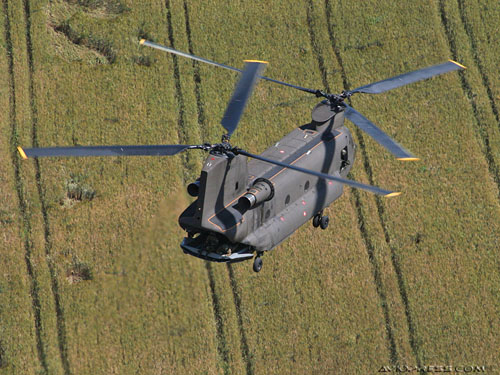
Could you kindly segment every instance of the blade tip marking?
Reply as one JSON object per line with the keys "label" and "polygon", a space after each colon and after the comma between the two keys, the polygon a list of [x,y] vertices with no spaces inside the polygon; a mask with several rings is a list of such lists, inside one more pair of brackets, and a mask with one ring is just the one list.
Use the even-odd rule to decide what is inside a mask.
{"label": "blade tip marking", "polygon": [[393,197],[398,196],[402,193],[400,192],[391,192],[393,193],[386,194],[385,197],[390,198],[388,197]]}
{"label": "blade tip marking", "polygon": [[146,41],[146,39],[142,38],[144,39],[141,39],[139,43],[141,44],[139,45],[143,45]]}
{"label": "blade tip marking", "polygon": [[397,160],[404,161],[418,161],[421,159],[417,157],[403,157],[401,158],[397,158]]}
{"label": "blade tip marking", "polygon": [[29,158],[27,156],[23,149],[19,146],[18,145],[17,149],[19,153],[22,158],[23,159],[25,160]]}
{"label": "blade tip marking", "polygon": [[244,62],[253,62],[265,64],[269,64],[268,63],[267,61],[255,60],[244,60]]}
{"label": "blade tip marking", "polygon": [[462,68],[463,69],[467,69],[467,67],[455,61],[450,59],[449,61],[458,66]]}

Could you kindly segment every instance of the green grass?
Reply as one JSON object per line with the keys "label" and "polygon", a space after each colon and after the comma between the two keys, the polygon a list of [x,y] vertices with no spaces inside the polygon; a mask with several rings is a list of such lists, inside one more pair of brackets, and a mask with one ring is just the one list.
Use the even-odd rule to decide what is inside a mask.
{"label": "green grass", "polygon": [[0,373],[33,373],[37,367],[31,359],[36,357],[36,342],[34,338],[34,330],[31,298],[29,293],[30,289],[30,281],[26,271],[26,264],[23,257],[24,251],[23,234],[20,230],[23,226],[17,198],[15,177],[11,162],[13,149],[10,143],[12,138],[11,127],[9,95],[10,95],[8,62],[6,53],[7,49],[5,41],[4,22],[1,22],[0,31],[1,44],[0,53],[0,71],[2,82],[0,100],[3,110],[0,114],[1,125],[0,130],[0,192],[0,242],[2,250],[2,276],[0,284],[0,319],[2,323],[0,327]]}
{"label": "green grass", "polygon": [[[373,100],[354,99],[365,114],[372,108],[377,109],[377,102],[390,109],[389,122],[383,110],[376,111],[370,117],[386,129],[400,140],[410,140],[404,143],[423,160],[421,164],[428,166],[424,171],[408,164],[399,166],[390,164],[374,143],[367,141],[370,160],[377,183],[383,186],[403,186],[405,191],[403,199],[384,202],[384,217],[393,249],[401,268],[415,330],[415,356],[426,362],[457,362],[477,361],[491,365],[498,361],[497,354],[490,351],[491,346],[498,346],[498,337],[491,335],[491,325],[498,326],[498,303],[491,293],[498,282],[498,264],[493,250],[498,247],[498,192],[488,170],[473,112],[456,73],[428,82],[420,83]],[[438,7],[413,7],[394,7],[391,28],[362,24],[357,27],[383,39],[384,48],[364,53],[344,49],[345,60],[353,67],[347,71],[353,81],[362,83],[394,74],[394,67],[413,64],[405,68],[415,68],[452,58]],[[361,20],[372,12],[377,13],[377,7],[353,10],[343,19],[346,25],[353,20]],[[466,80],[480,86],[474,78],[474,64],[460,60],[472,68],[473,73],[465,72]],[[422,23],[417,24],[408,21],[415,12],[421,12]],[[457,41],[463,32],[457,25],[454,29]],[[497,124],[491,121],[480,125],[493,129]],[[475,307],[474,301],[484,301],[482,309]],[[357,68],[368,61],[370,66],[362,70]],[[405,43],[419,46],[419,48],[408,48]],[[454,11],[446,7],[447,17]],[[415,240],[417,233],[421,239],[417,244]],[[469,337],[465,342],[457,337]],[[392,59],[385,59],[390,52]],[[381,76],[369,76],[375,72]],[[395,39],[394,30],[399,30]]]}
{"label": "green grass", "polygon": [[[375,2],[344,3],[311,1],[282,3],[220,2],[31,1],[32,76],[30,72],[24,5],[18,0],[8,3],[12,48],[14,88],[10,86],[5,25],[2,21],[0,68],[3,111],[0,115],[0,246],[5,249],[0,286],[0,373],[108,374],[113,373],[268,374],[299,373],[374,373],[384,365],[497,365],[500,324],[498,243],[500,219],[498,183],[499,147],[498,7],[494,1],[413,3]],[[344,196],[327,210],[331,220],[329,230],[322,232],[307,224],[265,258],[263,272],[254,275],[250,262],[234,265],[210,264],[183,254],[178,245],[183,235],[176,218],[189,201],[183,184],[196,178],[204,156],[201,152],[168,158],[41,159],[39,171],[34,161],[22,161],[17,179],[12,156],[16,143],[29,148],[35,140],[40,146],[105,144],[216,143],[224,131],[219,123],[238,77],[233,73],[138,46],[138,39],[145,37],[175,48],[241,68],[245,59],[268,60],[267,76],[306,87],[340,91],[375,81],[452,58],[469,67],[464,73],[453,73],[376,96],[353,96],[353,105],[422,160],[401,164],[368,137],[354,134],[361,148],[351,177],[359,181],[404,191],[400,197],[386,200],[346,188]],[[258,153],[296,127],[310,121],[310,111],[318,99],[287,88],[260,81],[231,143]],[[92,199],[68,199],[68,191],[76,183],[80,188],[74,198],[91,191]],[[8,112],[15,97],[15,131]],[[37,323],[33,285],[39,300],[40,312]],[[26,253],[34,271],[28,275]]]}

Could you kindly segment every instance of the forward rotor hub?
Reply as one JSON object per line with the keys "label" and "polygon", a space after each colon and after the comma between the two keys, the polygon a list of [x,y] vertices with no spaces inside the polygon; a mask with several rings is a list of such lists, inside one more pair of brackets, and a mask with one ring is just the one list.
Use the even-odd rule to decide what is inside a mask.
{"label": "forward rotor hub", "polygon": [[234,157],[237,152],[237,148],[230,145],[229,140],[226,140],[221,143],[208,146],[210,147],[210,153],[214,154],[225,155],[229,156],[230,157]]}
{"label": "forward rotor hub", "polygon": [[322,97],[326,98],[332,107],[337,107],[338,111],[342,110],[345,106],[344,101],[352,96],[353,92],[344,90],[341,94],[331,94],[320,90],[316,90],[314,94],[318,97]]}

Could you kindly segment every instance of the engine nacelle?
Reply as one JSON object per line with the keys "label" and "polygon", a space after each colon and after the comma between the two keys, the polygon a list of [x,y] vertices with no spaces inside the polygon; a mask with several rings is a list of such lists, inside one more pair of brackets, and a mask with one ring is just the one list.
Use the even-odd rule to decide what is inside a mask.
{"label": "engine nacelle", "polygon": [[254,183],[247,193],[244,194],[238,201],[238,205],[241,209],[245,211],[256,206],[261,203],[270,200],[274,195],[274,188],[272,184],[269,180],[262,178],[258,178]]}

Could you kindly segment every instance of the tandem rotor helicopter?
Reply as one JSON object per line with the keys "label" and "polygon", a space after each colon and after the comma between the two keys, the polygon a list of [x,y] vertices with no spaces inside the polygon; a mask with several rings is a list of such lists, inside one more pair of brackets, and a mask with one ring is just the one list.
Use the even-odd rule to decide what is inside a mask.
{"label": "tandem rotor helicopter", "polygon": [[[391,138],[374,124],[346,103],[346,99],[357,93],[376,94],[451,71],[465,69],[461,64],[451,61],[400,75],[336,94],[306,88],[269,78],[261,75],[266,62],[247,59],[243,70],[189,54],[142,39],[139,44],[241,73],[240,77],[221,122],[227,133],[223,135],[220,143],[195,145],[129,145],[58,147],[17,149],[24,159],[32,157],[145,156],[171,156],[187,150],[199,149],[209,153],[205,161],[199,178],[187,186],[188,193],[197,199],[179,216],[179,225],[188,233],[180,245],[184,252],[209,261],[222,262],[237,262],[254,258],[253,270],[258,273],[262,267],[262,255],[276,247],[310,219],[314,227],[328,228],[329,218],[322,211],[342,195],[344,185],[366,190],[389,198],[400,193],[356,182],[346,178],[354,163],[356,148],[350,132],[343,124],[346,117],[390,152],[399,160],[419,160]],[[255,85],[260,78],[265,80],[313,94],[317,97],[324,98],[312,111],[312,122],[297,128],[259,155],[253,154],[230,144],[230,137],[237,128],[241,116]]]}

